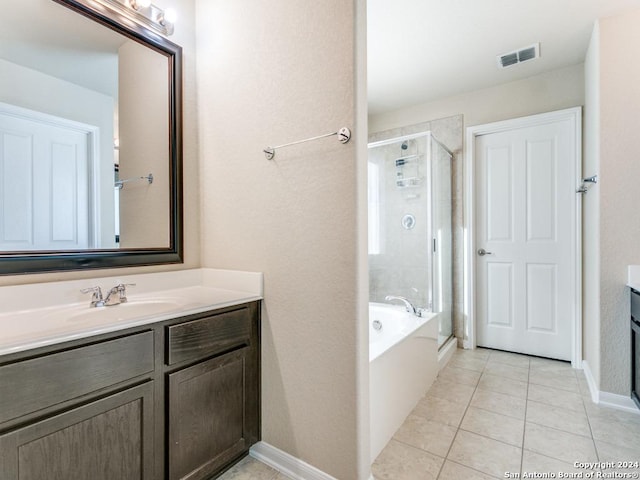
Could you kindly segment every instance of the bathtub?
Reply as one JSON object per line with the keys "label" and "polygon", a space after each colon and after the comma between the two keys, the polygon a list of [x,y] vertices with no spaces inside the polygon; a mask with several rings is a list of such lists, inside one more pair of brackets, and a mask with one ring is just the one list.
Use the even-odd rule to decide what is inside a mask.
{"label": "bathtub", "polygon": [[405,306],[369,303],[370,411],[371,462],[373,462],[435,380],[438,369],[438,314],[424,313],[422,318],[405,311]]}

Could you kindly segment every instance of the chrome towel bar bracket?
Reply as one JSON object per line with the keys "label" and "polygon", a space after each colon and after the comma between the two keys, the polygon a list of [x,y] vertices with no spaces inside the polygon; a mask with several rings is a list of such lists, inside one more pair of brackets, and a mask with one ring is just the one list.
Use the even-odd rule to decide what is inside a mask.
{"label": "chrome towel bar bracket", "polygon": [[272,160],[275,156],[275,151],[278,149],[307,142],[312,141],[331,136],[337,135],[340,143],[344,144],[348,143],[351,138],[351,133],[350,129],[346,127],[342,127],[341,129],[336,132],[334,132],[322,135],[284,144],[277,146],[273,146],[266,147],[263,151],[267,160]]}
{"label": "chrome towel bar bracket", "polygon": [[595,175],[594,176],[583,178],[582,183],[582,185],[575,192],[581,194],[585,194],[589,191],[588,190],[587,184],[596,184],[598,181],[598,177],[599,176]]}

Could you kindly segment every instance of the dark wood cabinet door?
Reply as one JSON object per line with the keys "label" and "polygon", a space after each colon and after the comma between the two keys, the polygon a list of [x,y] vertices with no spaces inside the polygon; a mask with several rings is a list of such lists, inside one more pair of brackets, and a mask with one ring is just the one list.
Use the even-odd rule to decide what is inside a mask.
{"label": "dark wood cabinet door", "polygon": [[153,442],[147,440],[153,437],[153,382],[148,382],[104,398],[0,435],[0,477],[4,480],[110,480],[118,479],[137,480],[153,480]]}
{"label": "dark wood cabinet door", "polygon": [[169,375],[169,428],[168,443],[170,480],[186,479],[191,480],[208,478],[222,467],[249,448],[251,433],[248,418],[248,403],[245,388],[247,381],[247,353],[250,349],[244,348],[181,370]]}

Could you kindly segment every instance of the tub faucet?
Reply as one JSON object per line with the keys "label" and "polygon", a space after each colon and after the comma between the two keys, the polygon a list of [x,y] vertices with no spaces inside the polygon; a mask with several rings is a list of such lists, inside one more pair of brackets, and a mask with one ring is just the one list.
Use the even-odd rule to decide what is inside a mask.
{"label": "tub faucet", "polygon": [[417,308],[405,297],[399,296],[389,295],[385,297],[385,301],[397,300],[402,301],[405,305],[407,312],[412,313],[420,318],[422,316],[423,310],[422,308]]}

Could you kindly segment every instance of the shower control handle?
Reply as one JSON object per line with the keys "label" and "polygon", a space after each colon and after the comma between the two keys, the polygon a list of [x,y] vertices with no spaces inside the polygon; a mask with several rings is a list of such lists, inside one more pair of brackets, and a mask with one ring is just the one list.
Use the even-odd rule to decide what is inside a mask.
{"label": "shower control handle", "polygon": [[493,252],[489,252],[482,248],[477,251],[477,252],[479,256],[491,255],[492,253]]}

